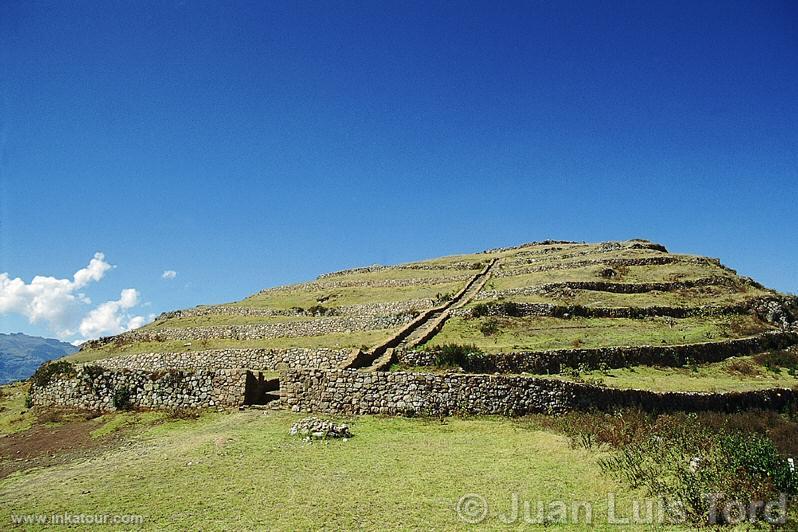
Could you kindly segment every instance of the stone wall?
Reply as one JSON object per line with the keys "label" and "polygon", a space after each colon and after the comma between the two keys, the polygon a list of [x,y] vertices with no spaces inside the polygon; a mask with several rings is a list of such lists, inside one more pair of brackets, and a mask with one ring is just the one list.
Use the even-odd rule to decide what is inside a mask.
{"label": "stone wall", "polygon": [[[140,329],[121,334],[110,339],[124,342],[147,341],[166,341],[170,340],[193,341],[208,339],[223,339],[246,340],[269,338],[286,338],[320,336],[329,334],[388,329],[399,327],[411,321],[414,316],[408,313],[391,316],[334,317],[267,323],[235,325],[214,325],[190,327],[165,327],[149,329]],[[91,346],[99,344],[96,340]]]}
{"label": "stone wall", "polygon": [[105,370],[95,367],[79,367],[75,376],[57,375],[44,387],[32,386],[30,392],[34,406],[58,406],[105,411],[115,410],[115,397],[126,396],[130,408],[176,409],[194,408],[236,407],[244,403],[247,370],[227,370],[190,372],[170,371],[153,372],[122,370]]}
{"label": "stone wall", "polygon": [[[221,315],[225,316],[258,317],[288,316],[292,317],[309,316],[321,316],[320,312],[297,307],[286,309],[224,305],[217,305],[213,306],[200,306],[188,309],[165,312],[159,315],[157,320],[201,317]],[[388,316],[411,313],[425,309],[434,305],[434,300],[430,298],[420,298],[402,301],[385,302],[339,306],[324,306],[324,315],[333,316],[350,316],[363,317]]]}
{"label": "stone wall", "polygon": [[415,286],[426,286],[442,284],[447,284],[466,281],[472,276],[468,273],[443,276],[434,276],[411,278],[387,279],[337,279],[333,277],[333,281],[328,279],[306,283],[276,287],[262,290],[258,294],[268,294],[274,292],[297,291],[314,291],[355,287],[377,288],[382,287],[389,287],[393,288]]}
{"label": "stone wall", "polygon": [[381,271],[400,270],[424,270],[428,271],[445,270],[478,270],[482,268],[479,261],[463,261],[436,263],[428,263],[418,262],[402,264],[391,266],[384,266],[376,265],[368,267],[363,267],[344,270],[318,275],[317,280],[323,280],[341,276]]}
{"label": "stone wall", "polygon": [[[486,302],[479,310],[483,315],[494,316],[546,316],[563,318],[574,317],[601,318],[624,318],[637,319],[651,317],[661,317],[684,318],[696,316],[714,316],[751,313],[770,323],[785,328],[789,327],[792,321],[798,320],[798,303],[794,297],[783,296],[753,298],[735,304],[725,305],[706,305],[689,307],[681,306],[610,307],[589,307],[578,305],[563,305],[544,303],[530,303],[506,301]],[[466,318],[475,316],[474,307],[466,309],[459,309],[452,314]]]}
{"label": "stone wall", "polygon": [[330,369],[338,367],[349,354],[349,349],[338,349],[312,348],[264,349],[230,348],[198,351],[155,353],[138,353],[107,358],[93,363],[109,369],[129,369],[149,371],[157,371],[165,369],[202,370],[210,371],[220,369],[241,368],[257,370],[274,370],[292,368],[311,368]]}
{"label": "stone wall", "polygon": [[722,277],[715,276],[681,281],[667,282],[631,283],[604,281],[572,281],[549,283],[531,286],[498,290],[483,290],[477,295],[476,300],[491,299],[521,295],[537,295],[565,289],[578,290],[587,290],[630,294],[657,291],[673,291],[703,286],[722,286],[737,287],[748,281],[744,278]]}
{"label": "stone wall", "polygon": [[[734,356],[746,356],[774,349],[782,349],[798,343],[798,333],[780,331],[766,333],[746,338],[694,344],[674,345],[651,345],[570,349],[473,355],[473,363],[481,372],[555,374],[566,368],[582,368],[586,370],[603,368],[618,368],[641,365],[680,367],[690,362],[701,363],[718,362]],[[396,354],[398,362],[410,366],[435,366],[435,354],[428,351],[404,351]]]}
{"label": "stone wall", "polygon": [[707,393],[660,393],[638,390],[623,390],[551,379],[488,375],[432,374],[397,372],[361,372],[353,370],[322,370],[298,369],[286,372],[281,379],[284,400],[294,411],[339,414],[435,415],[468,414],[495,415],[521,415],[535,413],[558,413],[581,409],[610,409],[639,406],[649,411],[684,410],[688,411],[709,410],[731,411],[750,408],[781,409],[795,400],[795,392],[786,388],[752,392],[715,394]]}
{"label": "stone wall", "polygon": [[[696,316],[715,316],[747,313],[752,311],[753,302],[745,302],[733,305],[708,305],[692,307],[662,306],[630,307],[589,307],[578,305],[560,305],[544,303],[514,303],[509,307],[503,302],[493,302],[480,309],[482,315],[493,316],[542,316],[563,318],[576,317],[599,318],[624,318],[637,319],[651,317],[661,317],[684,318]],[[467,318],[475,316],[474,307],[467,309],[458,309],[453,315]]]}
{"label": "stone wall", "polygon": [[523,264],[523,261],[507,262],[493,276],[498,277],[506,277],[546,271],[575,269],[593,266],[620,267],[627,267],[655,265],[662,265],[678,263],[703,264],[708,266],[721,267],[718,259],[699,257],[671,255],[661,255],[648,257],[601,258],[595,259],[537,264]]}
{"label": "stone wall", "polygon": [[[511,247],[488,250],[482,253],[495,253],[516,250],[521,250],[514,254],[512,260],[538,256],[547,255],[554,260],[573,258],[603,253],[607,253],[625,250],[653,251],[667,253],[667,249],[662,245],[646,241],[604,242],[597,245],[583,242],[551,241],[544,242],[534,242]],[[553,244],[563,244],[541,249],[522,249],[528,247],[538,245],[550,245]]]}

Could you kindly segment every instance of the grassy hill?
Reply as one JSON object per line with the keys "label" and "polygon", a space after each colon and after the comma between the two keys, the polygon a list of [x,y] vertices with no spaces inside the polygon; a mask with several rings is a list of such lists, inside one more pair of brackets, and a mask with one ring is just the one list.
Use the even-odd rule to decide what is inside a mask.
{"label": "grassy hill", "polygon": [[[389,266],[372,266],[323,275],[312,282],[266,289],[240,301],[167,313],[140,330],[89,344],[70,359],[83,362],[134,353],[188,352],[222,348],[305,348],[368,349],[381,344],[423,312],[450,300],[468,281],[495,259],[486,284],[446,320],[441,330],[415,350],[434,350],[448,344],[468,346],[487,354],[621,346],[694,344],[749,337],[782,328],[797,307],[789,299],[722,265],[717,259],[670,253],[662,246],[644,240],[598,243],[544,242]],[[674,371],[667,380],[644,378],[646,368],[628,368],[642,378],[622,374],[592,375],[586,372],[598,368],[582,368],[585,375],[608,385],[657,389],[722,390],[758,389],[770,386],[794,386],[798,383],[789,363],[782,372],[751,359],[746,359],[735,365],[692,364],[690,373]],[[779,301],[777,311],[768,306],[769,301]],[[408,369],[399,363],[393,369]],[[565,377],[574,375],[571,367]]]}
{"label": "grassy hill", "polygon": [[[27,383],[0,388],[0,523],[36,530],[45,526],[15,524],[20,515],[84,514],[141,515],[148,529],[292,529],[409,528],[460,529],[476,521],[490,530],[524,526],[523,503],[530,505],[526,525],[572,530],[618,530],[610,516],[634,519],[622,528],[690,530],[708,526],[713,507],[705,494],[725,492],[721,503],[775,500],[779,494],[798,495],[798,477],[786,460],[798,457],[798,410],[679,413],[646,412],[628,408],[605,412],[576,411],[561,415],[417,417],[332,416],[334,421],[348,423],[354,435],[350,440],[308,440],[289,434],[290,426],[304,416],[284,408],[251,407],[235,412],[142,411],[90,412],[26,407]],[[240,301],[167,313],[142,329],[88,343],[67,358],[73,362],[137,364],[136,356],[220,360],[226,350],[320,348],[353,352],[340,365],[367,371],[376,369],[441,374],[483,371],[487,360],[563,360],[556,369],[522,374],[612,387],[670,391],[723,392],[797,387],[798,353],[792,336],[798,316],[795,298],[770,290],[708,258],[669,253],[664,247],[644,240],[591,244],[550,241],[392,266],[373,266],[323,275],[308,283],[266,289]],[[677,504],[683,514],[633,518],[634,503],[658,507],[664,500]],[[753,516],[758,524],[719,515],[741,529],[768,528],[760,508]],[[681,353],[687,347],[709,355],[706,361],[677,356],[657,358],[650,353]],[[614,364],[595,363],[601,353],[618,353]],[[785,528],[795,527],[797,510],[790,504]],[[724,347],[730,344],[755,346],[738,353]],[[522,516],[512,519],[513,500],[520,502]],[[512,365],[498,365],[496,372],[513,373]],[[471,494],[476,496],[476,507],[464,506]]]}

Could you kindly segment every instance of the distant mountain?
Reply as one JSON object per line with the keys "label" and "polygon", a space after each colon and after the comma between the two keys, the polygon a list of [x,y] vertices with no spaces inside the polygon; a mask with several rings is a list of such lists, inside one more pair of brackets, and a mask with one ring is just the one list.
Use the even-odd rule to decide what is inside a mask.
{"label": "distant mountain", "polygon": [[5,334],[0,332],[0,385],[15,380],[25,379],[31,376],[42,363],[74,352],[79,349],[71,344],[52,339],[29,336],[21,333]]}

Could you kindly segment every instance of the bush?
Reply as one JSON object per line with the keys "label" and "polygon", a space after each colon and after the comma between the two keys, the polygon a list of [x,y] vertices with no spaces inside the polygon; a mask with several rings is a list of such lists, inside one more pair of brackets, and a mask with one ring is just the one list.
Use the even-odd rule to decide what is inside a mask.
{"label": "bush", "polygon": [[87,365],[83,367],[83,373],[93,380],[99,377],[106,371],[103,367],[95,365]]}
{"label": "bush", "polygon": [[[723,507],[727,501],[740,501],[748,507],[754,502],[776,500],[781,493],[794,494],[798,485],[798,476],[790,470],[787,461],[779,456],[772,441],[761,435],[736,432],[712,432],[703,427],[689,424],[685,426],[670,426],[667,432],[657,431],[644,441],[626,446],[610,458],[599,460],[602,468],[629,482],[633,487],[644,486],[651,494],[681,503],[689,518],[696,522],[708,522],[712,507]],[[719,494],[716,502],[709,498],[709,494]]]}
{"label": "bush", "polygon": [[481,317],[488,316],[490,312],[490,305],[483,303],[479,303],[473,307],[471,313],[472,317],[478,318]]}
{"label": "bush", "polygon": [[485,336],[491,336],[499,332],[499,321],[494,318],[488,318],[480,324],[480,329],[481,333]]}
{"label": "bush", "polygon": [[523,316],[523,311],[521,307],[518,303],[512,301],[508,301],[499,304],[500,308],[500,313],[503,315],[513,317],[519,317]]}
{"label": "bush", "polygon": [[336,309],[332,308],[325,307],[321,305],[313,305],[307,309],[307,313],[313,316],[320,316],[333,315],[337,314]]}
{"label": "bush", "polygon": [[496,315],[514,317],[518,317],[523,316],[523,309],[518,303],[511,301],[507,301],[505,302],[499,302],[490,304],[482,303],[476,305],[472,308],[471,315],[474,317],[483,317],[492,315]]}
{"label": "bush", "polygon": [[798,352],[791,350],[779,350],[755,355],[754,360],[759,364],[769,369],[776,368],[786,368],[790,370],[794,370],[798,369]]}
{"label": "bush", "polygon": [[436,293],[434,302],[436,306],[445,303],[449,301],[453,298],[454,294],[450,292],[446,292],[448,293]]}
{"label": "bush", "polygon": [[435,365],[441,367],[459,367],[468,372],[477,372],[486,371],[486,356],[480,349],[473,345],[447,344],[437,347],[431,349],[435,355]]}
{"label": "bush", "polygon": [[32,382],[35,387],[46,387],[53,379],[56,375],[74,376],[76,372],[74,365],[67,361],[59,361],[47,362],[41,365],[36,371],[32,377]]}
{"label": "bush", "polygon": [[125,387],[114,389],[113,404],[116,409],[121,410],[127,410],[131,409],[131,391]]}
{"label": "bush", "polygon": [[[652,495],[679,504],[694,523],[706,524],[713,506],[720,509],[729,501],[739,501],[748,506],[749,502],[778,500],[780,493],[798,494],[798,475],[791,471],[784,454],[795,450],[794,437],[797,424],[778,414],[754,411],[729,415],[715,412],[653,415],[637,410],[626,410],[616,413],[570,413],[558,418],[541,418],[543,424],[569,434],[573,443],[585,446],[608,445],[612,451],[609,457],[599,461],[602,469],[635,487],[642,487]],[[780,438],[785,441],[780,453],[776,441]],[[723,494],[714,503],[709,494]]]}
{"label": "bush", "polygon": [[25,406],[28,410],[29,409],[33,407],[33,401],[32,397],[29,392],[25,397]]}
{"label": "bush", "polygon": [[727,372],[750,376],[760,375],[760,371],[754,364],[747,360],[733,359],[728,362],[726,368]]}

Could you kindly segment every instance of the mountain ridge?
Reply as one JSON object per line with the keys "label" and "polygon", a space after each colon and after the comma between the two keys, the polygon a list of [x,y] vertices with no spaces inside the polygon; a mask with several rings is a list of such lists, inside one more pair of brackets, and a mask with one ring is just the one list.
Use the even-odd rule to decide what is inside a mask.
{"label": "mountain ridge", "polygon": [[19,333],[0,333],[0,384],[4,384],[12,381],[26,379],[32,375],[36,368],[46,361],[76,352],[79,348],[69,343],[55,339],[29,335],[17,332]]}

